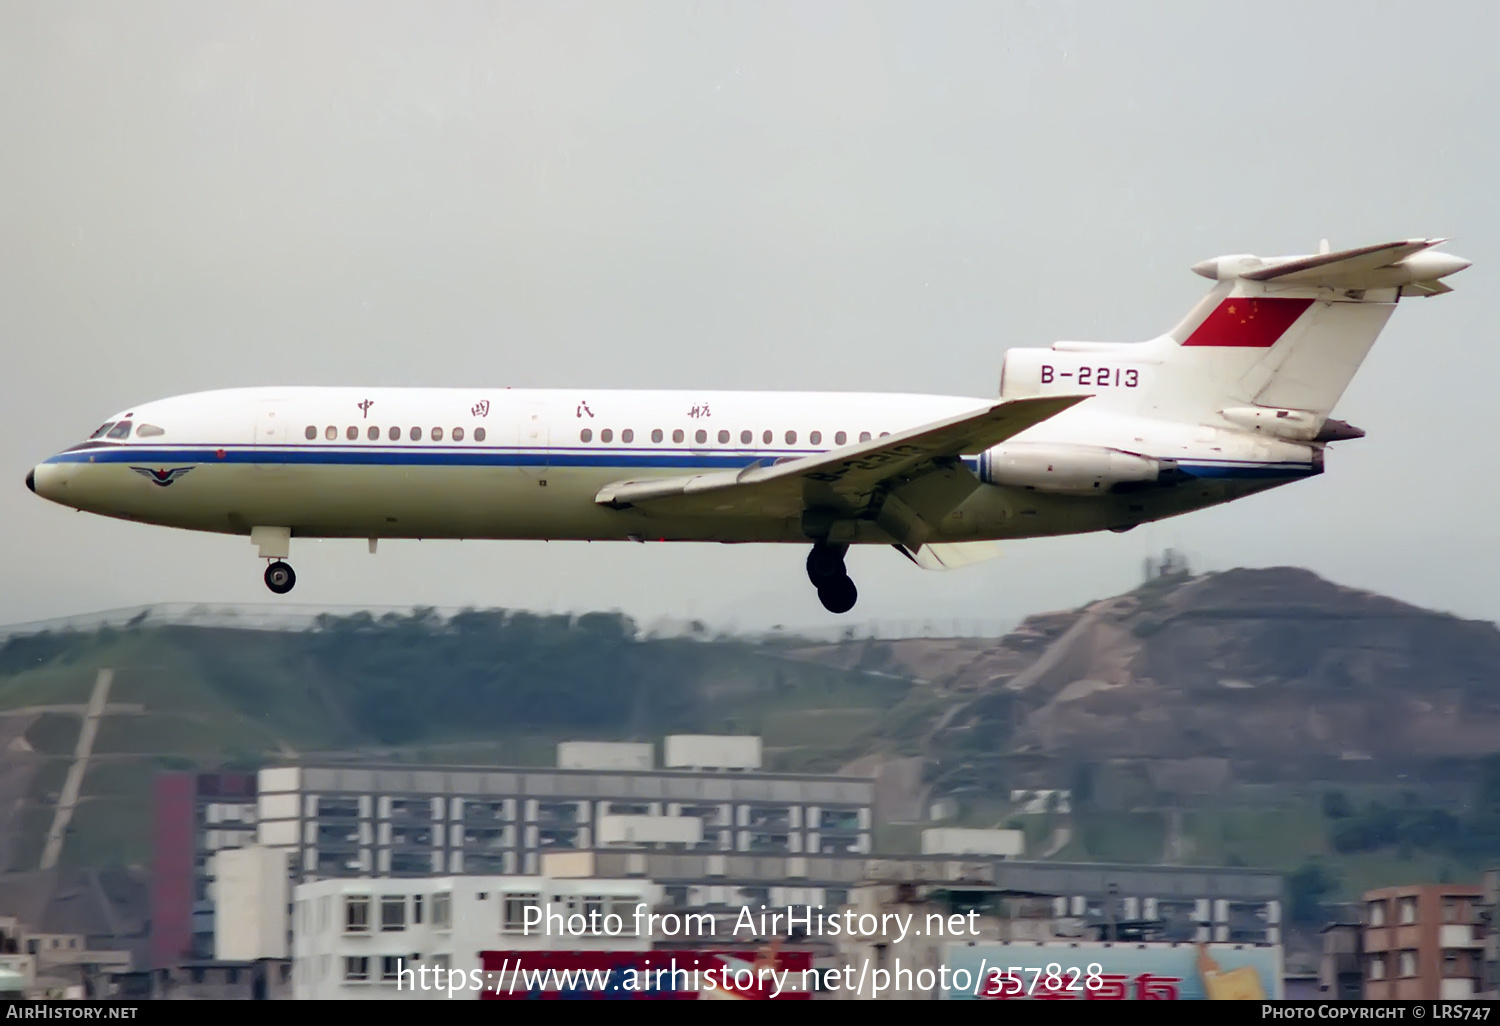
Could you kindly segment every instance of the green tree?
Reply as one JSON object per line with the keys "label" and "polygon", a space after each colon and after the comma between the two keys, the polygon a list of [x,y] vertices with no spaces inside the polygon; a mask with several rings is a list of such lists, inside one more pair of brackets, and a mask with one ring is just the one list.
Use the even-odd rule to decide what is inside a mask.
{"label": "green tree", "polygon": [[1286,878],[1289,907],[1289,916],[1292,922],[1302,925],[1318,925],[1322,920],[1321,904],[1325,897],[1337,890],[1339,882],[1336,874],[1316,859],[1310,859]]}

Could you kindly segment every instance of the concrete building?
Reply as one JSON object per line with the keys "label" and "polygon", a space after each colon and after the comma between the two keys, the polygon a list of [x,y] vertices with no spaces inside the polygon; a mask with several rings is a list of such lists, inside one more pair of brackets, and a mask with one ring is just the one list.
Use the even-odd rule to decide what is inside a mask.
{"label": "concrete building", "polygon": [[1483,897],[1481,886],[1441,884],[1388,888],[1366,892],[1362,943],[1365,969],[1364,999],[1369,1000],[1458,1000],[1473,997],[1479,991],[1485,934],[1478,915]]}
{"label": "concrete building", "polygon": [[294,941],[293,993],[297,999],[478,999],[471,974],[484,968],[480,953],[497,950],[644,951],[651,950],[650,914],[661,902],[661,890],[646,880],[554,879],[538,876],[465,876],[440,878],[331,879],[300,884],[294,891],[293,937]]}
{"label": "concrete building", "polygon": [[[748,769],[651,770],[432,768],[321,765],[269,768],[260,772],[258,795],[258,844],[288,851],[294,881],[343,877],[537,873],[542,852],[606,847],[777,855],[810,853],[863,854],[871,849],[873,782],[863,778],[768,774]],[[709,760],[692,740],[672,749],[699,764]],[[725,743],[726,762],[749,763],[752,740],[741,753]]]}
{"label": "concrete building", "polygon": [[1330,923],[1321,930],[1322,948],[1319,967],[1317,1000],[1359,1001],[1364,997],[1364,976],[1363,925],[1359,921]]}
{"label": "concrete building", "polygon": [[934,828],[922,831],[921,846],[923,855],[991,855],[1001,857],[1021,857],[1024,853],[1025,835],[1023,830],[985,830],[950,828]]}
{"label": "concrete building", "polygon": [[151,968],[167,968],[192,959],[212,959],[214,941],[211,858],[219,851],[254,844],[256,833],[256,777],[252,774],[201,774],[172,773],[159,775],[153,787],[153,862],[151,878]]}
{"label": "concrete building", "polygon": [[263,960],[283,960],[289,958],[288,912],[290,893],[288,858],[286,850],[251,847],[219,851],[212,859],[215,940],[214,955],[217,961],[225,963],[253,962]]}
{"label": "concrete building", "polygon": [[1491,999],[1500,998],[1500,870],[1491,869],[1482,875],[1482,896],[1475,910],[1476,925],[1485,931],[1478,996]]}
{"label": "concrete building", "polygon": [[[1072,914],[1069,896],[1020,891],[965,882],[916,881],[871,883],[856,887],[843,917],[859,926],[837,934],[834,966],[853,966],[861,986],[833,990],[828,996],[844,1000],[1000,998],[1137,999],[1212,997],[1281,998],[1286,988],[1280,944],[1174,943],[1142,935],[1123,942],[1109,939],[1111,928]],[[1054,982],[1037,990],[1042,968],[1055,965]]]}

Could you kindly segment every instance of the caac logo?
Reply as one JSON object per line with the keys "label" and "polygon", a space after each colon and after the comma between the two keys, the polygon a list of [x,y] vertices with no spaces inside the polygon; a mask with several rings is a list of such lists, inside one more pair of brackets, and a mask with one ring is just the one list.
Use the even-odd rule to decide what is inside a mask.
{"label": "caac logo", "polygon": [[167,469],[155,469],[144,467],[131,467],[132,470],[145,476],[158,486],[165,487],[170,485],[176,480],[194,468],[186,467]]}

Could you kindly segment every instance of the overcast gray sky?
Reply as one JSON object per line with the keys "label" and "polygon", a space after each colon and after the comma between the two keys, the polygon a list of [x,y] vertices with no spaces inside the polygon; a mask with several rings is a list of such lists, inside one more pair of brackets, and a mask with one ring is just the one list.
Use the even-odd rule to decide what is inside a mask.
{"label": "overcast gray sky", "polygon": [[850,556],[862,601],[846,619],[824,613],[804,577],[802,548],[389,541],[371,558],[363,541],[294,543],[295,603],[621,609],[641,619],[693,616],[740,628],[926,616],[1012,618],[1133,586],[1145,554],[1175,543],[1202,568],[1301,564],[1335,581],[1472,617],[1500,619],[1495,395],[1500,369],[1495,332],[1500,7],[1490,3],[786,3],[11,3],[0,5],[0,554],[0,623],[154,602],[272,602],[248,539],[187,534],[66,511],[25,491],[24,472],[122,407],[174,394],[258,383],[911,391],[993,397],[1003,350],[1067,339],[1141,340],[1169,328],[1210,285],[1187,268],[1219,253],[1288,254],[1434,235],[1474,262],[1447,296],[1403,304],[1336,413],[1370,433],[1334,449],[1324,477],[1127,534],[1011,543],[999,561],[949,574],[922,572],[886,548]]}

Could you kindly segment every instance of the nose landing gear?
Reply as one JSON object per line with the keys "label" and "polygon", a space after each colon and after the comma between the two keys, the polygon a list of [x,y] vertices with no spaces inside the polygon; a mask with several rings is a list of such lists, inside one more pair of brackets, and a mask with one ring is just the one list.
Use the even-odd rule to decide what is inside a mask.
{"label": "nose landing gear", "polygon": [[295,574],[291,566],[285,562],[279,560],[268,565],[265,575],[265,581],[268,588],[274,593],[280,595],[290,592],[294,586],[296,579]]}
{"label": "nose landing gear", "polygon": [[848,546],[819,543],[813,547],[807,561],[807,573],[810,581],[817,590],[821,602],[828,611],[837,614],[847,613],[857,602],[857,588],[847,573],[844,561]]}

